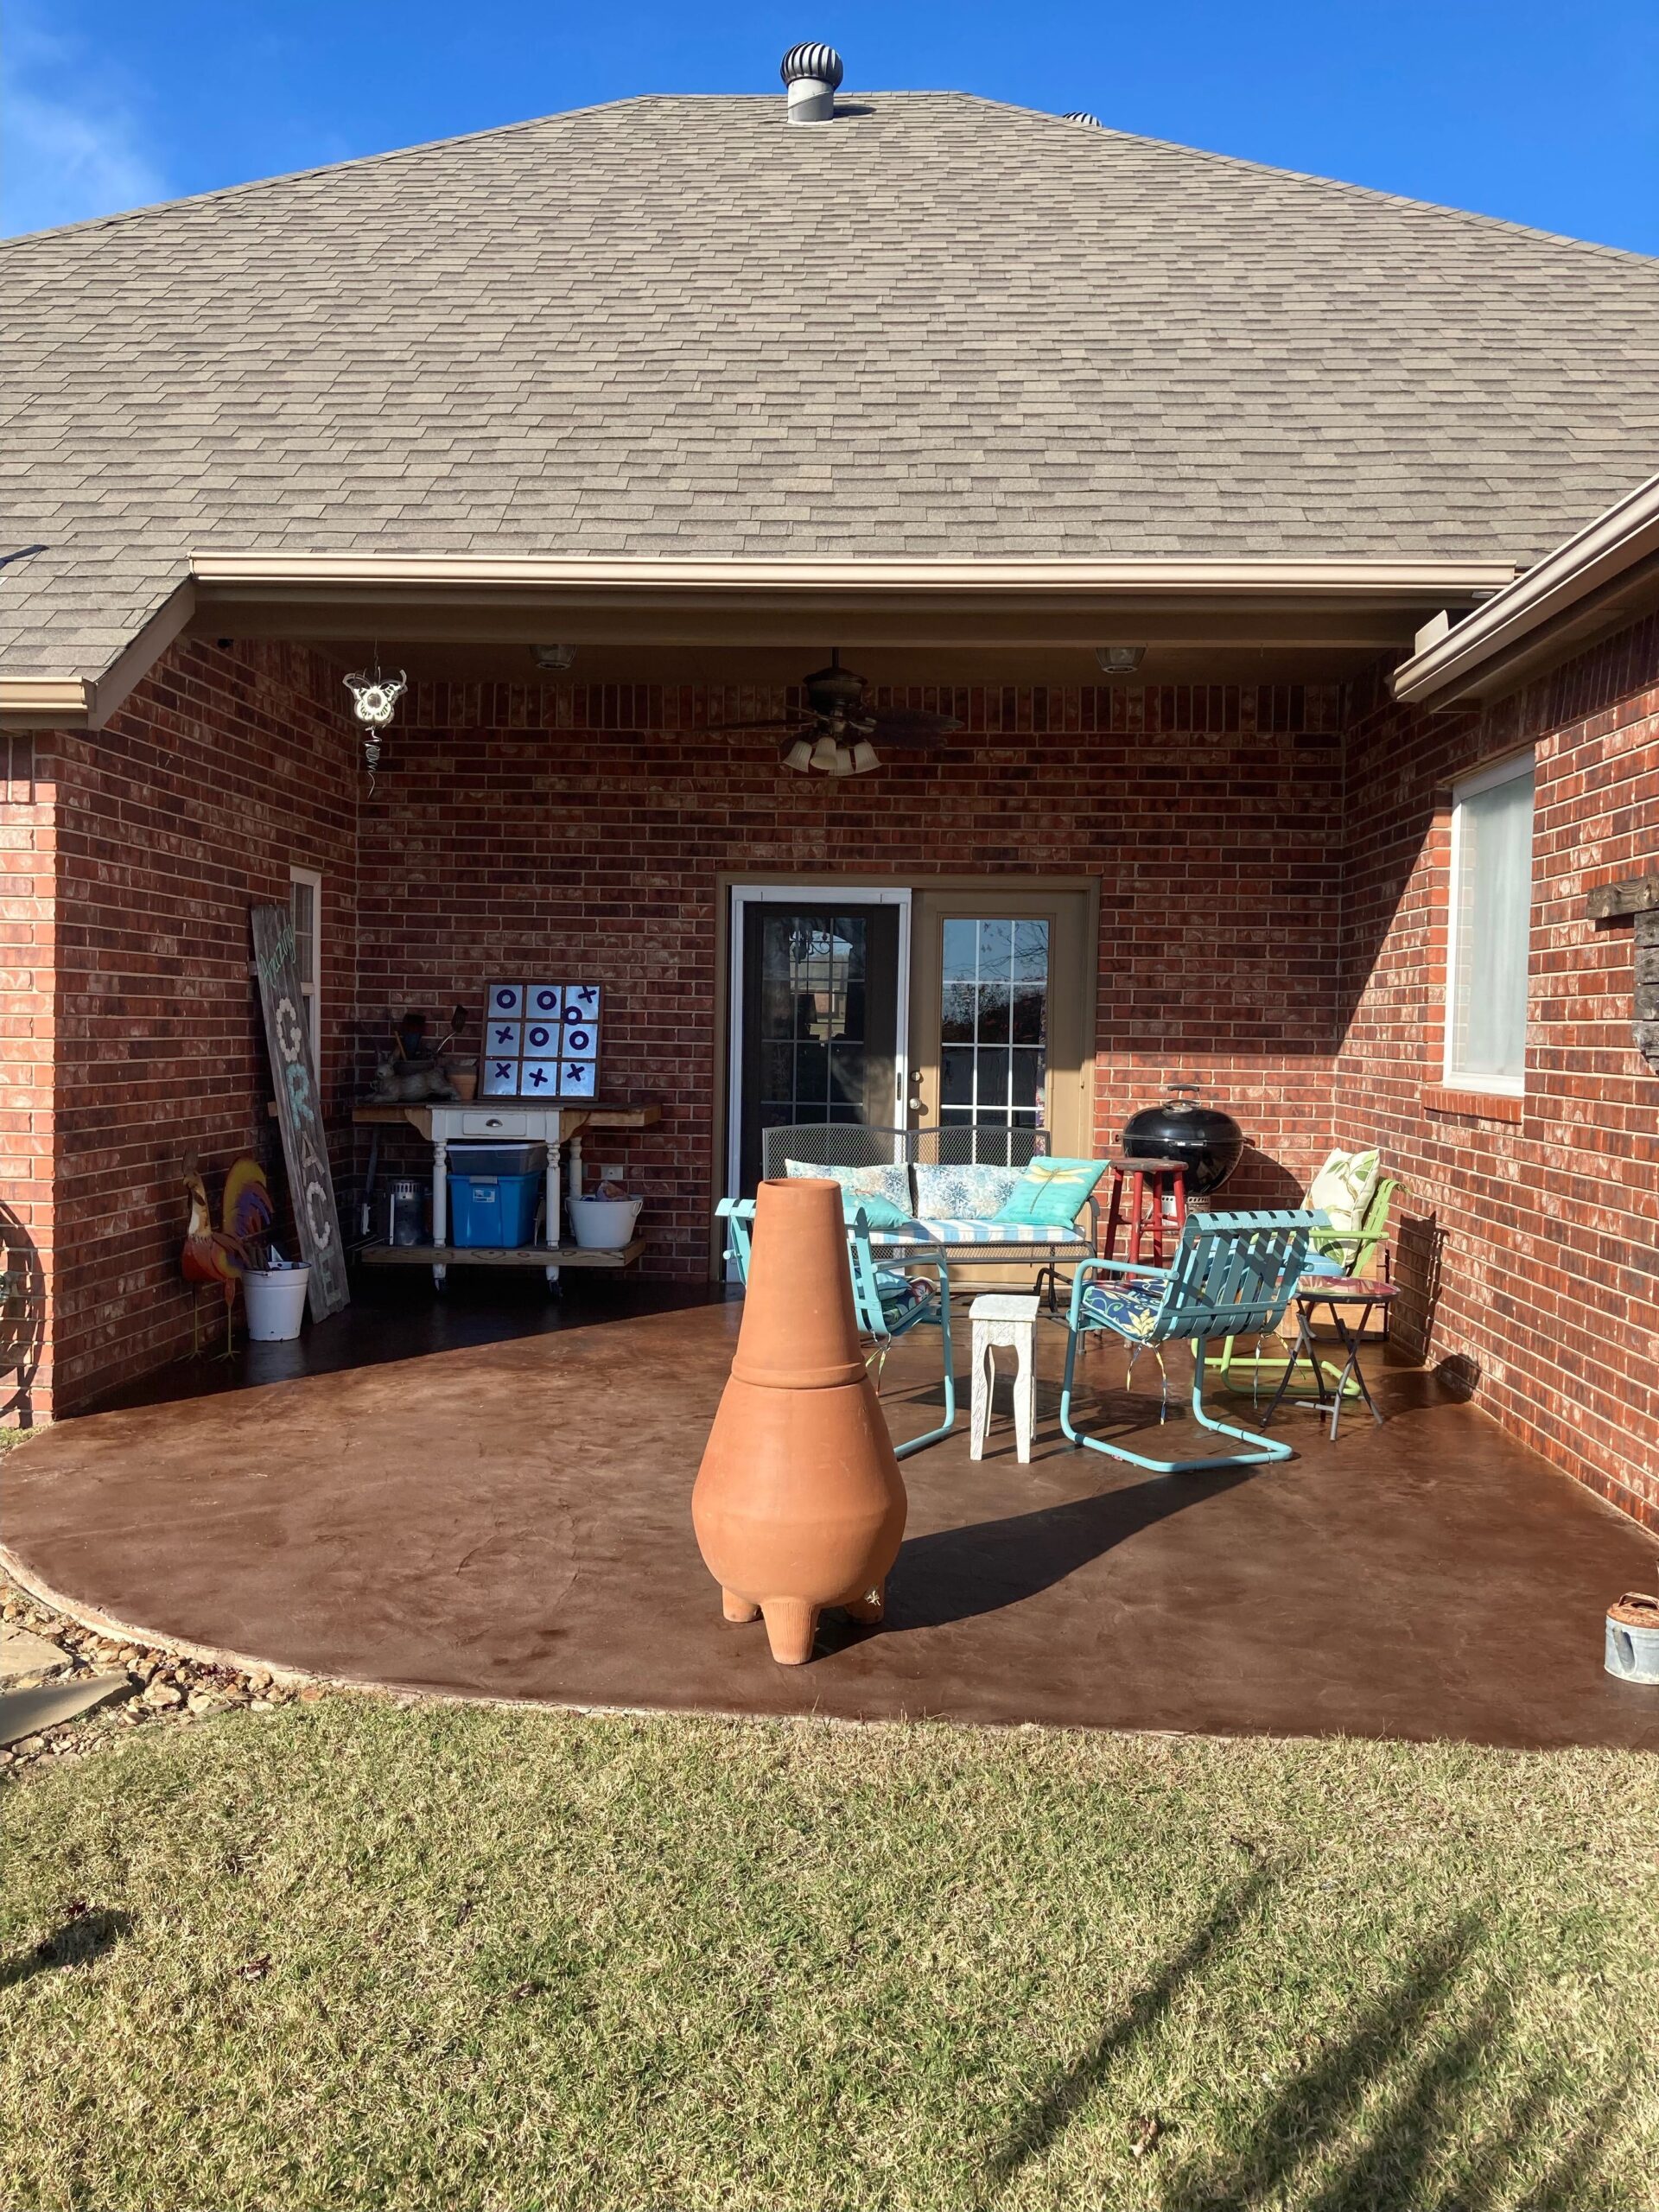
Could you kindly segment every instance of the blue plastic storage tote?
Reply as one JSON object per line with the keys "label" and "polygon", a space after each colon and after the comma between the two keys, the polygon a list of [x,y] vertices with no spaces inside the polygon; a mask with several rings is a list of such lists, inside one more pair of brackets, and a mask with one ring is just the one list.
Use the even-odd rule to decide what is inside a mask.
{"label": "blue plastic storage tote", "polygon": [[452,1173],[448,1175],[449,1243],[455,1247],[509,1249],[524,1246],[531,1242],[543,1176],[535,1173],[491,1176]]}

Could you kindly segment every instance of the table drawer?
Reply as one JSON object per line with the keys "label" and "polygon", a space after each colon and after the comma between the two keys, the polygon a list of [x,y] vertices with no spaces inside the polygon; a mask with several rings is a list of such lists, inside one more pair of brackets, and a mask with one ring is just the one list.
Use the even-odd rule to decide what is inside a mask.
{"label": "table drawer", "polygon": [[533,1110],[515,1109],[510,1107],[499,1109],[481,1109],[446,1116],[446,1136],[520,1138],[534,1138],[553,1134],[547,1126],[550,1118],[556,1129],[556,1114],[551,1117]]}

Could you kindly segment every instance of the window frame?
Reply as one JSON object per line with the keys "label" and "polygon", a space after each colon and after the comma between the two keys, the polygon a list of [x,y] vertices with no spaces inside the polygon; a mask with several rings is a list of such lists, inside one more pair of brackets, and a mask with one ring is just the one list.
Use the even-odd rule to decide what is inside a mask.
{"label": "window frame", "polygon": [[311,889],[313,906],[311,943],[312,973],[301,976],[301,995],[307,1002],[308,1026],[315,1070],[321,1083],[321,1020],[323,920],[323,878],[320,870],[293,862],[289,868],[291,912],[293,887],[302,884]]}
{"label": "window frame", "polygon": [[[1533,834],[1529,842],[1529,861],[1535,857],[1535,748],[1528,747],[1454,779],[1452,785],[1446,917],[1446,975],[1440,1075],[1440,1083],[1448,1093],[1519,1101],[1526,1092],[1525,1045],[1523,1035],[1522,1073],[1513,1077],[1465,1070],[1455,1063],[1459,959],[1459,906],[1463,840],[1463,812],[1466,801],[1524,776],[1534,779]],[[1530,985],[1530,926],[1523,954],[1529,1002]]]}

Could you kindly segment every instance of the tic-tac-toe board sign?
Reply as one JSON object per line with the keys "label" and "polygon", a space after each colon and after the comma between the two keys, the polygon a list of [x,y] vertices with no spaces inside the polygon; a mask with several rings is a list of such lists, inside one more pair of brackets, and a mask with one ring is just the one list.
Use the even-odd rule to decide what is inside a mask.
{"label": "tic-tac-toe board sign", "polygon": [[595,1096],[601,995],[598,986],[507,982],[492,985],[488,990],[481,1065],[480,1096],[551,1099],[591,1099]]}

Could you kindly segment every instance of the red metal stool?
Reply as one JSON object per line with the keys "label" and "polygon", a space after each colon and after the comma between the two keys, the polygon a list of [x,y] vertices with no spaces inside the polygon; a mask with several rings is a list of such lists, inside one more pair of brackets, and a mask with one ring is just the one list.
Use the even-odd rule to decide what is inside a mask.
{"label": "red metal stool", "polygon": [[1174,1242],[1178,1243],[1185,1219],[1185,1162],[1166,1159],[1122,1155],[1108,1160],[1112,1179],[1104,1235],[1103,1257],[1116,1258],[1116,1237],[1120,1225],[1127,1227],[1127,1259],[1133,1263],[1147,1260],[1147,1245],[1150,1246],[1149,1264],[1163,1266],[1165,1258],[1166,1195],[1170,1196]]}

